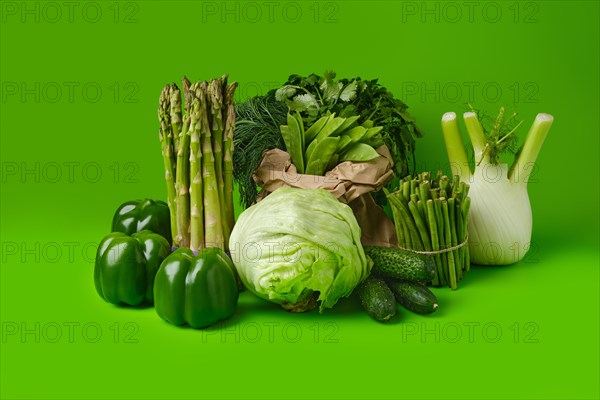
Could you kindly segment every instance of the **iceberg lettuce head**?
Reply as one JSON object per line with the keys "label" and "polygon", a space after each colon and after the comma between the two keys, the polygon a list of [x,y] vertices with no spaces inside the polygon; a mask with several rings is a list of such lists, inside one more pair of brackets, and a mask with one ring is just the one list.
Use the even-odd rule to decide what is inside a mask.
{"label": "iceberg lettuce head", "polygon": [[260,297],[279,304],[289,311],[307,311],[319,304],[321,310],[333,307],[340,298],[349,296],[355,287],[369,275],[372,263],[367,259],[360,241],[361,231],[350,207],[341,203],[327,191],[319,189],[280,188],[258,203],[250,207],[239,216],[230,238],[230,251],[241,280],[248,289]]}

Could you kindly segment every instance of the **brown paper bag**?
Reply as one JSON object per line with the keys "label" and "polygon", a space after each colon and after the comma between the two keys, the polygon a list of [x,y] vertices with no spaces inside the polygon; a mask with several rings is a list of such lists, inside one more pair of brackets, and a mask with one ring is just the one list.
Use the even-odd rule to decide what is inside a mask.
{"label": "brown paper bag", "polygon": [[358,163],[346,161],[339,164],[324,176],[298,174],[295,166],[291,163],[291,159],[288,153],[279,149],[275,149],[265,152],[261,164],[254,174],[254,180],[262,189],[257,199],[259,201],[270,193],[282,187],[289,187],[309,189],[324,189],[329,191],[340,201],[349,205],[353,210],[362,232],[361,240],[363,245],[396,246],[397,240],[393,223],[368,193],[380,189],[393,176],[392,167],[393,163],[388,148],[384,145],[376,150],[381,156],[371,161]]}

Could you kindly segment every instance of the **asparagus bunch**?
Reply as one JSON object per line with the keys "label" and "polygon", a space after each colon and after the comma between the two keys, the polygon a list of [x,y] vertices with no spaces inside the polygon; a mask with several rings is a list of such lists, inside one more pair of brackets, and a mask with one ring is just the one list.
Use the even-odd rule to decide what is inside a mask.
{"label": "asparagus bunch", "polygon": [[227,84],[227,75],[210,81],[191,83],[185,76],[182,81],[183,95],[175,83],[167,84],[161,93],[158,112],[160,127],[159,131],[165,170],[168,201],[171,217],[171,228],[175,246],[199,250],[205,247],[217,247],[227,249],[229,236],[234,223],[232,170],[233,134],[235,123],[234,96],[237,83]]}
{"label": "asparagus bunch", "polygon": [[434,286],[449,286],[454,290],[463,276],[470,268],[469,252],[467,244],[467,225],[470,202],[468,195],[469,186],[463,182],[456,175],[452,180],[439,171],[433,179],[429,172],[422,173],[415,177],[408,176],[402,179],[397,190],[391,193],[386,190],[386,194],[390,203],[400,248],[401,247],[431,255],[435,260],[437,268],[436,274],[432,282]]}

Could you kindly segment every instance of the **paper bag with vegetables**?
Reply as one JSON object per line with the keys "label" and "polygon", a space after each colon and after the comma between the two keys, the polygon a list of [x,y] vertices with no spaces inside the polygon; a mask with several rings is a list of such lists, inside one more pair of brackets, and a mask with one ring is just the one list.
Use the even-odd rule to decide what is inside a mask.
{"label": "paper bag with vegetables", "polygon": [[[235,145],[233,174],[239,188],[241,201],[247,208],[278,187],[325,188],[353,208],[363,231],[363,241],[367,244],[391,245],[396,243],[392,224],[368,193],[381,188],[393,174],[401,178],[409,173],[409,161],[414,154],[415,140],[422,135],[408,111],[408,107],[375,79],[367,80],[358,77],[337,79],[335,72],[327,71],[321,76],[314,74],[306,76],[294,74],[280,87],[264,95],[256,96],[236,105]],[[264,189],[259,197],[256,182]]]}
{"label": "paper bag with vegetables", "polygon": [[361,229],[363,244],[388,246],[397,244],[394,226],[384,212],[373,200],[369,192],[379,190],[393,176],[391,156],[380,135],[381,127],[371,127],[369,122],[362,125],[357,124],[358,117],[343,118],[330,114],[321,118],[305,131],[300,113],[288,114],[288,124],[280,127],[288,152],[278,149],[273,149],[266,152],[259,168],[255,171],[254,178],[256,182],[262,189],[257,200],[282,187],[288,187],[310,189],[324,189],[330,192],[340,201],[349,205],[353,210]]}

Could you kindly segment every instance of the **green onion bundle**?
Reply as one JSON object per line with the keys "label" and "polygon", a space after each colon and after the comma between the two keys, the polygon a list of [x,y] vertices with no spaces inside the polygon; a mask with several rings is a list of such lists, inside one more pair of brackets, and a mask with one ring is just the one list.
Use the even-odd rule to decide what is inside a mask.
{"label": "green onion bundle", "polygon": [[400,247],[419,253],[434,256],[437,268],[436,273],[432,281],[433,286],[449,286],[454,290],[463,276],[470,268],[469,251],[466,245],[468,239],[467,230],[468,213],[470,206],[470,199],[468,195],[469,186],[460,180],[456,175],[452,180],[438,171],[437,176],[433,178],[429,172],[424,172],[415,177],[407,176],[400,181],[398,189],[391,193],[386,190],[386,194],[390,204]]}

